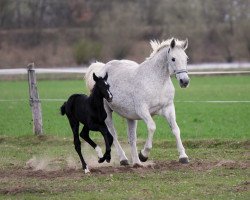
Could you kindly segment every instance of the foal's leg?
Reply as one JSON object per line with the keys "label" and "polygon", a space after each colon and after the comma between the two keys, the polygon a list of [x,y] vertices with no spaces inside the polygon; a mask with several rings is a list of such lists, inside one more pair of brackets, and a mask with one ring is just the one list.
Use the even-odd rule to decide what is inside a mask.
{"label": "foal's leg", "polygon": [[112,119],[112,112],[108,105],[104,102],[104,106],[107,114],[107,118],[106,118],[105,122],[108,128],[108,129],[113,137],[114,143],[114,145],[117,151],[118,156],[119,156],[121,166],[122,165],[128,165],[129,163],[124,151],[123,150],[117,138],[117,134],[115,129],[114,126]]}
{"label": "foal's leg", "polygon": [[81,152],[81,144],[79,136],[79,122],[78,122],[74,120],[70,120],[70,122],[71,128],[73,132],[74,140],[75,149],[79,156],[82,164],[82,167],[85,173],[89,173],[90,172],[84,159]]}
{"label": "foal's leg", "polygon": [[99,159],[99,161],[97,162],[101,163],[105,161],[105,160],[109,163],[111,159],[111,146],[113,142],[113,138],[108,129],[106,125],[104,123],[104,126],[100,127],[100,131],[102,134],[104,138],[106,147],[106,151],[103,157]]}
{"label": "foal's leg", "polygon": [[102,151],[100,147],[89,137],[89,128],[88,128],[85,126],[84,126],[80,134],[81,137],[95,149],[97,153],[99,159],[103,157]]}
{"label": "foal's leg", "polygon": [[152,148],[152,146],[153,136],[156,129],[156,127],[155,123],[152,118],[148,110],[149,109],[144,108],[140,113],[140,117],[143,119],[147,126],[148,132],[148,137],[144,146],[143,151],[142,149],[139,155],[140,160],[143,162],[147,161],[149,153]]}
{"label": "foal's leg", "polygon": [[137,138],[136,133],[137,125],[137,121],[135,120],[131,120],[127,119],[128,129],[127,128],[129,143],[131,147],[132,162],[134,167],[138,167],[142,166],[141,162],[138,156],[137,148],[136,144]]}
{"label": "foal's leg", "polygon": [[162,110],[160,114],[161,114],[166,118],[173,133],[176,139],[177,148],[179,153],[179,162],[184,163],[182,164],[187,163],[189,162],[188,157],[185,152],[185,148],[183,146],[180,135],[180,130],[176,122],[175,108],[173,103],[163,109]]}

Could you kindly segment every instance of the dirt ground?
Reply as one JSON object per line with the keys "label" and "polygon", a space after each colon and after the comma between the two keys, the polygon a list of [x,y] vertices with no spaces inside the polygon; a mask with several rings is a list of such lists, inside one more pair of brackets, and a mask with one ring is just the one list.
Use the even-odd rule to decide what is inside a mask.
{"label": "dirt ground", "polygon": [[[130,166],[104,166],[98,167],[94,166],[90,166],[91,173],[87,174],[83,173],[82,169],[78,168],[73,168],[65,165],[65,168],[57,169],[38,169],[31,165],[27,162],[25,167],[21,168],[10,169],[0,170],[0,179],[4,180],[5,179],[22,179],[31,178],[44,179],[51,180],[56,178],[59,179],[72,179],[77,180],[82,179],[87,176],[112,176],[118,173],[136,173],[144,179],[146,172],[175,171],[173,170],[186,170],[201,171],[199,172],[206,171],[216,168],[233,169],[246,169],[250,167],[250,162],[238,162],[231,160],[223,160],[216,162],[210,162],[199,160],[195,160],[188,164],[181,164],[176,161],[158,161],[150,162],[142,167],[137,168]],[[15,186],[10,188],[0,189],[0,194],[15,194],[25,192],[39,192],[37,191],[32,191],[32,188],[30,188],[19,186]],[[250,182],[248,180],[235,188],[236,191],[246,191],[250,189]]]}

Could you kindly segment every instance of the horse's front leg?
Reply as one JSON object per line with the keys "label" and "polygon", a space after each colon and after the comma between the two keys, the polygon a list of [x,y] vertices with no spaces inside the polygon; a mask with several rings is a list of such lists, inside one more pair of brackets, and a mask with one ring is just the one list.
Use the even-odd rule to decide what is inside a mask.
{"label": "horse's front leg", "polygon": [[137,126],[137,122],[138,121],[134,120],[127,119],[128,129],[127,128],[129,143],[131,147],[132,163],[134,167],[139,167],[143,166],[141,165],[141,161],[139,160],[137,148],[136,143],[137,139],[136,132]]}
{"label": "horse's front leg", "polygon": [[143,162],[146,162],[151,149],[152,149],[153,136],[156,129],[156,127],[155,123],[152,118],[148,110],[149,109],[142,109],[142,112],[140,113],[140,117],[143,119],[147,126],[148,132],[148,137],[144,146],[143,151],[142,149],[139,155],[139,159]]}
{"label": "horse's front leg", "polygon": [[176,139],[177,149],[179,153],[179,162],[183,163],[184,164],[189,162],[188,157],[185,152],[185,149],[182,143],[180,135],[180,130],[176,122],[176,117],[174,104],[172,102],[172,104],[162,109],[160,113],[161,114],[166,118],[173,133]]}

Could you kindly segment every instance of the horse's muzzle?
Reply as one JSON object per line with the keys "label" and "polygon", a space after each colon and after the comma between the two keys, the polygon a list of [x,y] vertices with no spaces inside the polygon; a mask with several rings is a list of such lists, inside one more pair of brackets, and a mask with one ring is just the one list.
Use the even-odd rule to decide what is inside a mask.
{"label": "horse's muzzle", "polygon": [[181,88],[185,88],[188,87],[189,83],[190,80],[188,79],[180,79],[179,82]]}

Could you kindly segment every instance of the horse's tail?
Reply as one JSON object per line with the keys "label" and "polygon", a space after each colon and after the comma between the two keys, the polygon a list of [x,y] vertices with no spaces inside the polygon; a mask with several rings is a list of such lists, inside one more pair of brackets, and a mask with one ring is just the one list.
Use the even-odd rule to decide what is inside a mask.
{"label": "horse's tail", "polygon": [[66,113],[66,106],[67,102],[64,102],[64,103],[61,107],[60,109],[61,115],[65,115]]}
{"label": "horse's tail", "polygon": [[96,63],[92,63],[88,68],[87,72],[85,76],[86,85],[89,91],[91,91],[93,88],[95,84],[95,83],[93,79],[93,73],[98,73],[102,68],[105,64],[100,62],[94,62]]}

